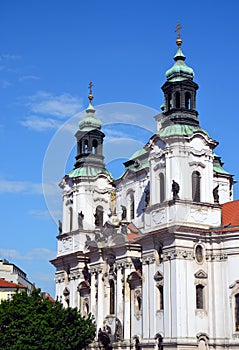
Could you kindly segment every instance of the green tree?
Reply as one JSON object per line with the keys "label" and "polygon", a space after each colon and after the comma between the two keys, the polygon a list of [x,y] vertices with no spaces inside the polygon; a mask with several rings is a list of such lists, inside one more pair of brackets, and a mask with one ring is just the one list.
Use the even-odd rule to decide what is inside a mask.
{"label": "green tree", "polygon": [[76,308],[64,308],[60,302],[53,302],[42,297],[39,289],[35,289],[29,296],[26,291],[14,293],[12,300],[3,301],[0,305],[0,350],[78,350],[83,349],[93,341],[95,334],[95,324],[92,316],[82,317]]}

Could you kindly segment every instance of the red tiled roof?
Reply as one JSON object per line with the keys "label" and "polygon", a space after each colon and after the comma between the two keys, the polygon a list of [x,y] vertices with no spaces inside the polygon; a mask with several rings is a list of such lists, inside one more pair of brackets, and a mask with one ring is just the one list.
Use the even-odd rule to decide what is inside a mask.
{"label": "red tiled roof", "polygon": [[45,298],[52,302],[56,302],[55,301],[51,296],[50,294],[46,293]]}
{"label": "red tiled roof", "polygon": [[0,288],[19,288],[23,289],[21,288],[26,288],[26,287],[20,284],[16,284],[12,282],[7,281],[3,279],[0,279]]}
{"label": "red tiled roof", "polygon": [[235,226],[239,226],[239,200],[235,200],[235,201],[228,202],[224,204],[222,204],[222,227],[225,227],[226,225]]}

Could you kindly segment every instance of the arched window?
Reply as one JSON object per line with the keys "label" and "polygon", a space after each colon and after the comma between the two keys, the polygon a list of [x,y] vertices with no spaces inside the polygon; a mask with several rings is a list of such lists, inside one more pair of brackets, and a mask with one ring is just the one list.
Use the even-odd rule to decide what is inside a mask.
{"label": "arched window", "polygon": [[195,202],[200,202],[200,188],[201,176],[199,172],[198,171],[194,171],[192,174],[192,200]]}
{"label": "arched window", "polygon": [[160,203],[162,203],[165,199],[165,189],[164,178],[164,174],[160,173],[159,177],[160,185]]}
{"label": "arched window", "polygon": [[180,92],[176,92],[175,97],[176,108],[180,108],[181,107],[180,104]]}
{"label": "arched window", "polygon": [[95,219],[95,226],[100,227],[104,226],[103,225],[103,207],[99,205],[100,206],[97,206],[95,214],[94,213]]}
{"label": "arched window", "polygon": [[96,139],[94,139],[92,143],[92,154],[97,154],[97,149],[98,143]]}
{"label": "arched window", "polygon": [[235,297],[235,330],[238,331],[239,331],[239,294],[236,294]]}
{"label": "arched window", "polygon": [[84,146],[83,153],[86,154],[88,153],[88,140],[85,140],[84,142]]}
{"label": "arched window", "polygon": [[114,281],[112,280],[109,281],[110,289],[110,312],[111,316],[113,314],[115,314],[115,288]]}
{"label": "arched window", "polygon": [[82,141],[78,141],[77,146],[77,152],[79,155],[82,151]]}
{"label": "arched window", "polygon": [[132,193],[131,192],[129,196],[130,206],[130,218],[131,220],[134,219],[135,213],[135,207],[134,194]]}
{"label": "arched window", "polygon": [[71,206],[69,209],[69,231],[72,231],[73,225],[73,210]]}
{"label": "arched window", "polygon": [[196,309],[203,309],[204,307],[204,286],[200,284],[199,284],[197,285],[196,286]]}
{"label": "arched window", "polygon": [[171,94],[167,94],[169,95],[166,97],[168,97],[167,102],[167,110],[169,111],[171,108],[172,98]]}
{"label": "arched window", "polygon": [[186,92],[185,95],[185,108],[187,109],[191,109],[191,94],[188,92]]}
{"label": "arched window", "polygon": [[159,309],[162,310],[164,309],[164,294],[163,285],[161,285],[158,287],[159,293]]}

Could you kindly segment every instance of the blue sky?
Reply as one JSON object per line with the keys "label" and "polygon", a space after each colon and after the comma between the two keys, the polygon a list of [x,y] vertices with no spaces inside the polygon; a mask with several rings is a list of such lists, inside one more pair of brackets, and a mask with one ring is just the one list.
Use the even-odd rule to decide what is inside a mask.
{"label": "blue sky", "polygon": [[[117,176],[116,159],[127,159],[134,150],[140,148],[154,127],[153,116],[163,102],[161,87],[165,81],[165,71],[172,66],[176,50],[174,30],[178,21],[182,23],[183,52],[187,58],[186,63],[195,70],[195,80],[199,85],[197,104],[201,126],[220,143],[216,151],[225,163],[224,168],[235,175],[235,179],[239,180],[237,155],[238,147],[238,87],[239,75],[238,16],[239,4],[237,0],[166,1],[156,0],[149,1],[133,0],[110,1],[50,0],[1,0],[0,5],[0,157],[1,242],[0,255],[21,267],[35,284],[54,295],[54,269],[48,261],[56,256],[56,243],[57,227],[55,221],[60,214],[58,206],[59,198],[48,179],[60,181],[65,171],[72,170],[74,159],[74,129],[84,113],[79,113],[87,107],[88,83],[93,80],[94,103],[102,120],[106,125],[106,159]],[[235,188],[235,199],[238,199],[238,184]],[[45,197],[42,188],[42,173],[44,180]]]}

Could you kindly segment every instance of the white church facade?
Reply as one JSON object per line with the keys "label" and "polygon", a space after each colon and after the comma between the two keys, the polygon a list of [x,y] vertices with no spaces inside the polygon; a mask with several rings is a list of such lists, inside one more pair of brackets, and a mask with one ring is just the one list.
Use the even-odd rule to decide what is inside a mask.
{"label": "white church facade", "polygon": [[91,88],[89,96],[89,105],[76,133],[77,151],[74,169],[63,178],[60,184],[63,198],[63,216],[59,228],[57,257],[50,262],[55,266],[56,296],[65,306],[77,307],[83,315],[94,314],[97,327],[97,337],[92,347],[96,349],[168,349],[172,350],[201,349],[239,349],[239,230],[232,215],[239,207],[239,201],[233,201],[233,176],[224,170],[220,157],[214,153],[218,144],[200,127],[196,105],[196,95],[198,86],[194,81],[194,71],[185,64],[185,57],[181,49],[182,41],[179,34],[177,40],[177,52],[174,58],[175,63],[166,73],[166,81],[162,87],[164,98],[162,113],[156,116],[156,130],[143,149],[138,151],[126,162],[124,174],[115,181],[104,165],[102,124],[95,114]]}

